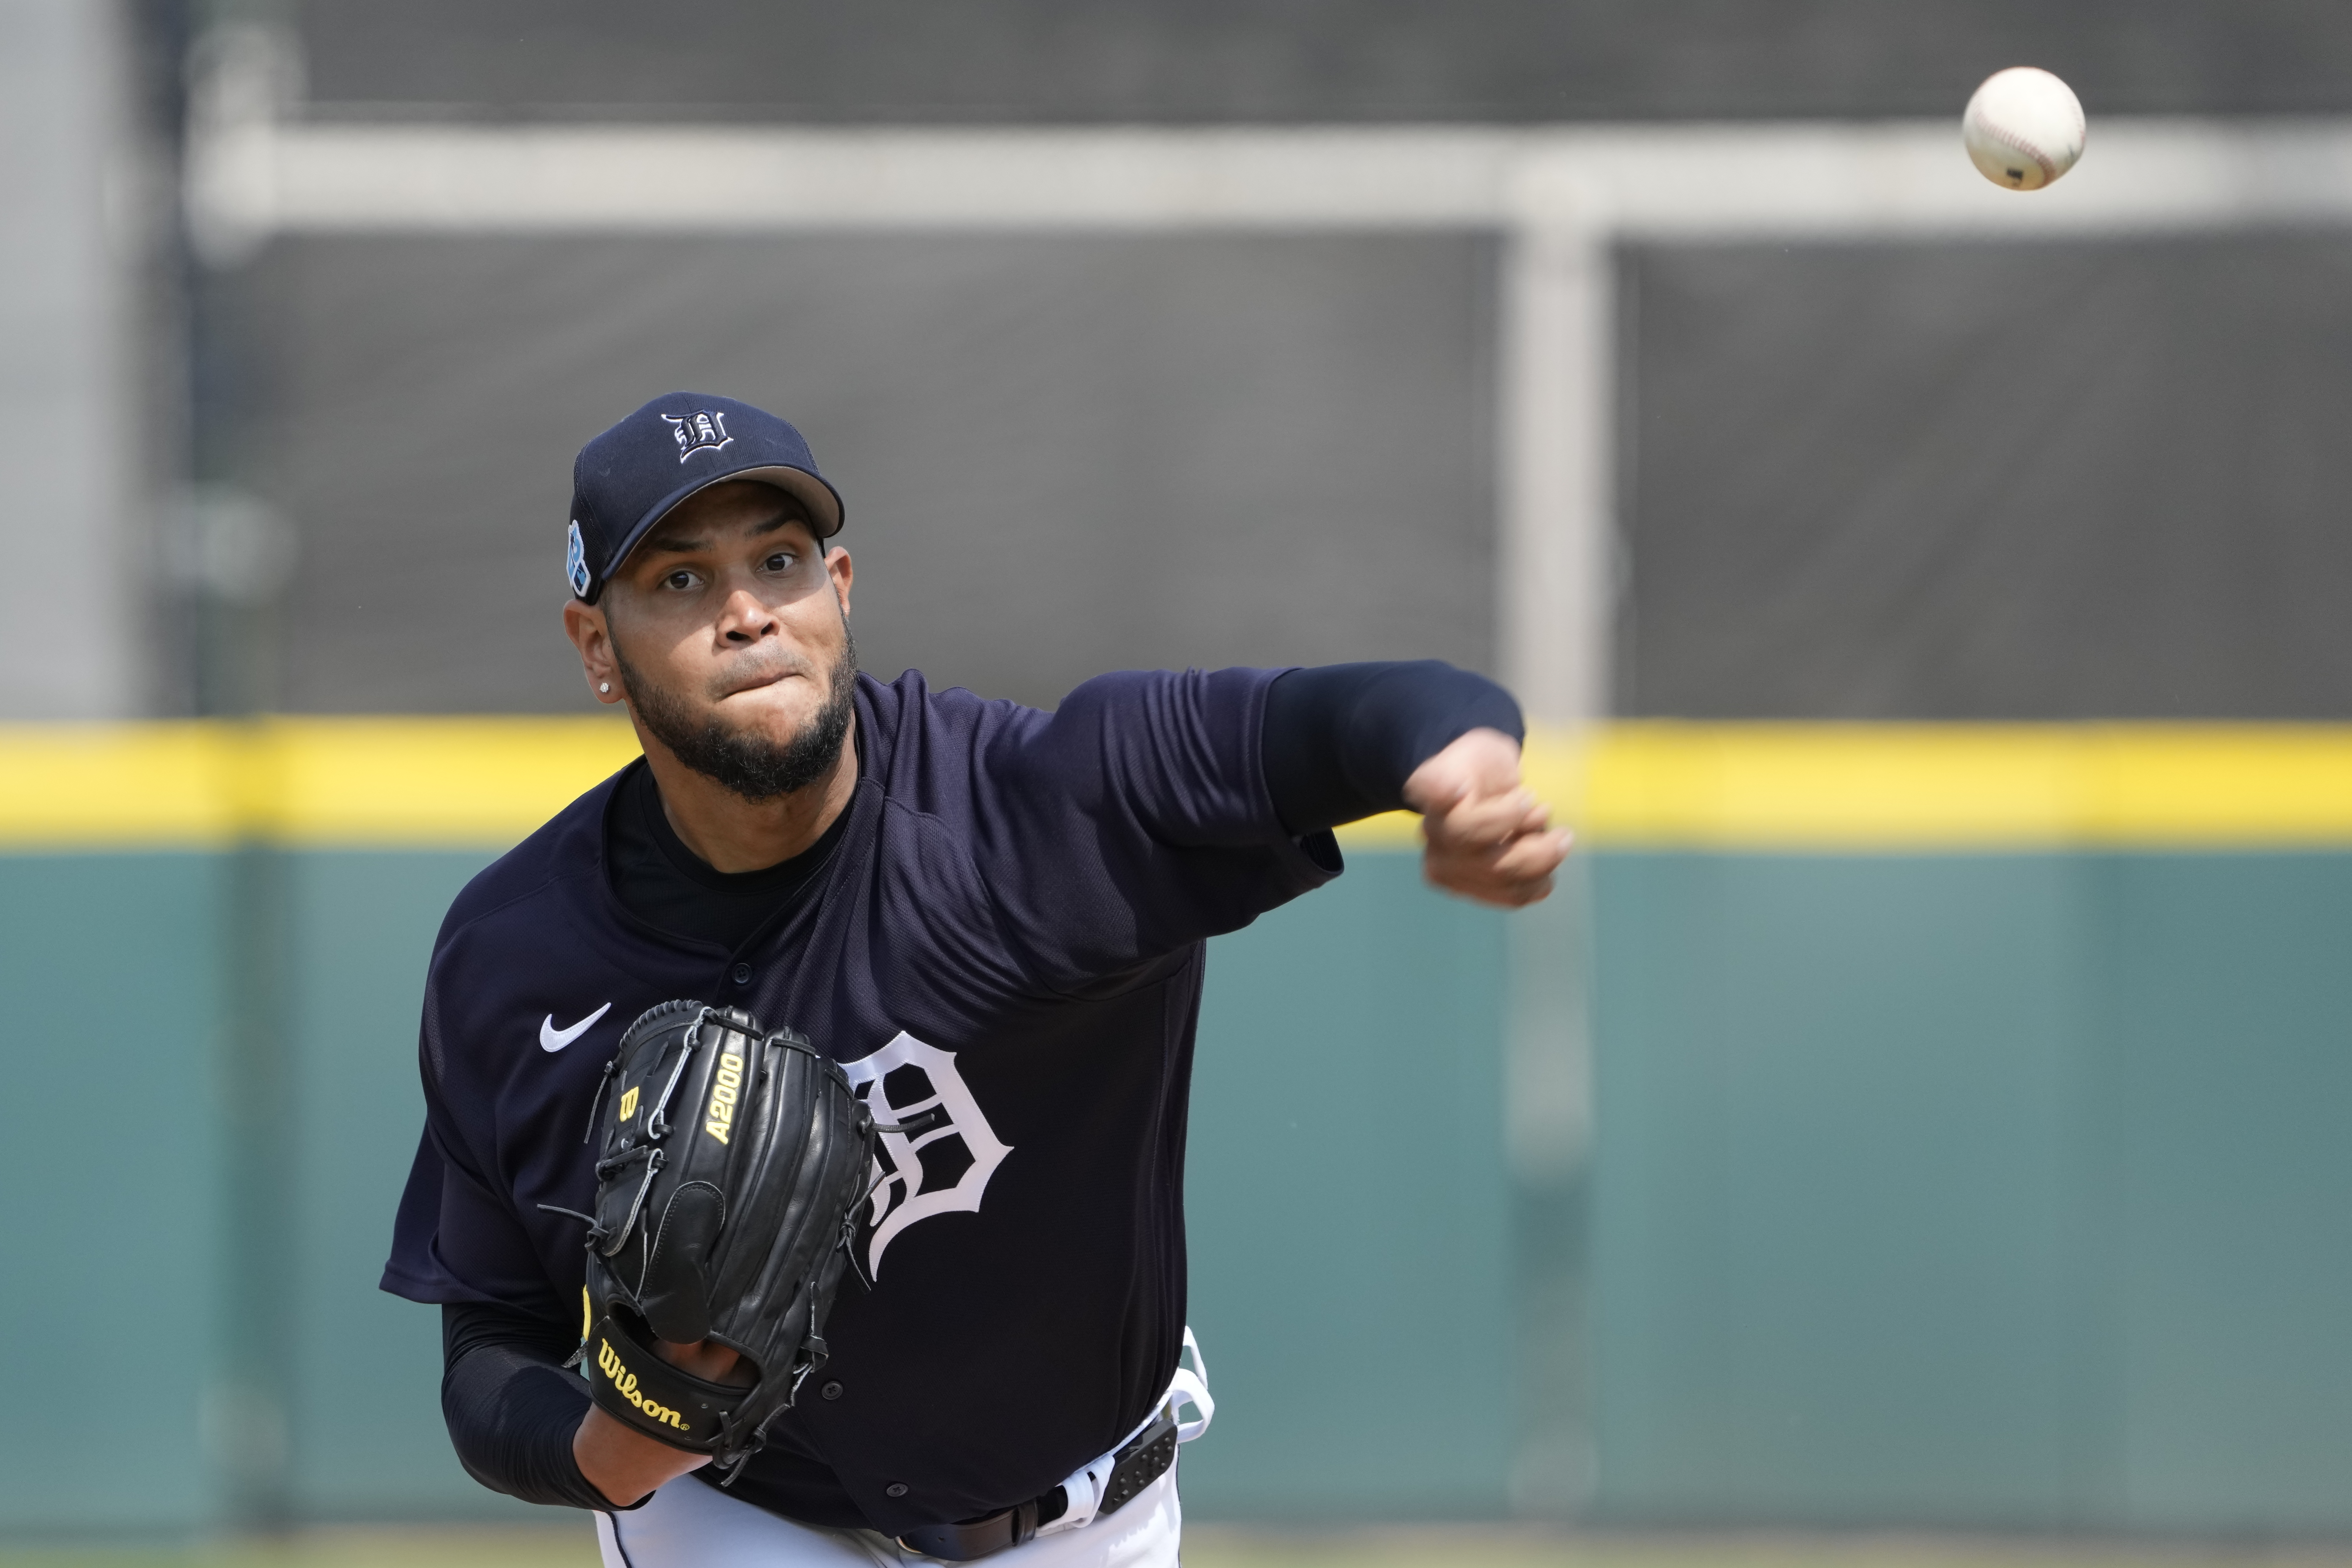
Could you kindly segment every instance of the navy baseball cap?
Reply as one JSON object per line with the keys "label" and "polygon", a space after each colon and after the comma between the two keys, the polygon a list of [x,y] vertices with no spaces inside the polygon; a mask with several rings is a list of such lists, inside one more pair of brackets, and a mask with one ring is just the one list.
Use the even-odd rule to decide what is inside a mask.
{"label": "navy baseball cap", "polygon": [[806,442],[793,426],[772,413],[733,399],[681,392],[657,397],[590,441],[576,457],[566,561],[566,577],[576,598],[593,604],[609,579],[652,526],[687,497],[725,480],[757,480],[785,489],[803,503],[820,541],[833,537],[843,527],[844,507],[838,493],[821,476]]}

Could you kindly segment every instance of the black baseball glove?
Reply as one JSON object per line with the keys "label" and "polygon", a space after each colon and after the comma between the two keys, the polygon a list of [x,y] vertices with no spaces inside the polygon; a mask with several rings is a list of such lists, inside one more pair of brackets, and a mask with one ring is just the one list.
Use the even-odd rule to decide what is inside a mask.
{"label": "black baseball glove", "polygon": [[[822,1325],[849,1256],[853,1213],[875,1164],[873,1120],[839,1068],[791,1030],[766,1030],[746,1012],[677,1000],[651,1009],[626,1030],[591,1112],[590,1138],[604,1131],[588,1250],[583,1359],[595,1405],[641,1432],[730,1468],[760,1447],[765,1424],[792,1404],[802,1382],[826,1359]],[[653,1354],[655,1341],[712,1342],[740,1353],[747,1384],[716,1383],[688,1374]]]}

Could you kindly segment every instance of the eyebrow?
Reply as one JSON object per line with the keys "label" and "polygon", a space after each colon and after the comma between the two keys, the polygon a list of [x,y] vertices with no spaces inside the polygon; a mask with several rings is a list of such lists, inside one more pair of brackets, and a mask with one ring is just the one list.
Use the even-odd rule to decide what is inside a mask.
{"label": "eyebrow", "polygon": [[[693,553],[712,548],[709,538],[667,534],[656,534],[646,538],[643,547],[650,553]],[[787,512],[781,512],[757,526],[751,530],[754,538],[770,534],[802,519]]]}

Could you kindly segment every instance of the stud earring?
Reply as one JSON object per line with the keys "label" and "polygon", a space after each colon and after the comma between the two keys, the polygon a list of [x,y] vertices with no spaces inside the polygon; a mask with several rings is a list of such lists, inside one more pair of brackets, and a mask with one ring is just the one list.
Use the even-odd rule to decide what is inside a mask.
{"label": "stud earring", "polygon": [[601,694],[609,694],[611,690],[611,686],[609,682],[600,682],[598,689]]}

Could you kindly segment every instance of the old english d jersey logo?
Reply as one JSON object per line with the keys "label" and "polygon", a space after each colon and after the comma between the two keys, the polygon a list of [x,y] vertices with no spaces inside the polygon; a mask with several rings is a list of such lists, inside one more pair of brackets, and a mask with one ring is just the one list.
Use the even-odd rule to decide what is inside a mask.
{"label": "old english d jersey logo", "polygon": [[1010,1151],[996,1136],[954,1064],[955,1056],[903,1033],[868,1057],[842,1065],[855,1090],[885,1130],[879,1134],[873,1191],[864,1220],[866,1275],[878,1280],[883,1254],[890,1242],[908,1227],[932,1216],[957,1211],[978,1212],[988,1180]]}
{"label": "old english d jersey logo", "polygon": [[698,451],[719,451],[733,439],[726,431],[723,413],[698,410],[685,416],[660,415],[671,427],[679,450],[681,464]]}

